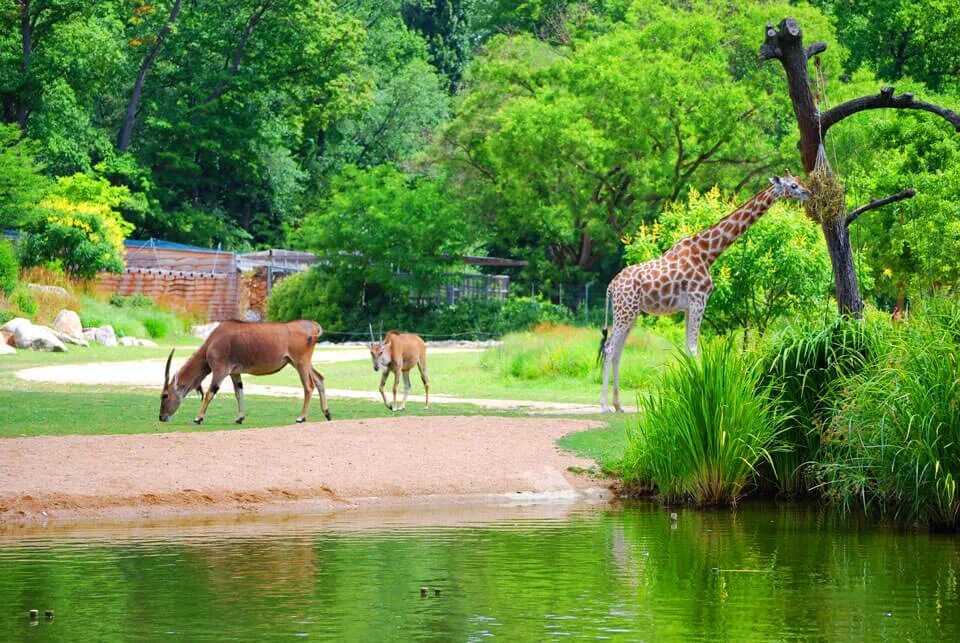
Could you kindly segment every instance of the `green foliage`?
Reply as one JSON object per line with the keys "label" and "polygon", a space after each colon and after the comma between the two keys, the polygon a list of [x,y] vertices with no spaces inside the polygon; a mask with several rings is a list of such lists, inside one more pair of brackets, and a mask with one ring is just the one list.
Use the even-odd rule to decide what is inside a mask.
{"label": "green foliage", "polygon": [[38,305],[27,288],[19,288],[14,291],[13,300],[21,312],[26,316],[31,317],[37,313],[38,309]]}
{"label": "green foliage", "polygon": [[873,0],[813,0],[813,4],[824,7],[830,13],[839,35],[851,53],[844,66],[850,73],[861,67],[873,68],[884,80],[895,81],[905,77],[924,82],[934,90],[951,89],[960,91],[960,52],[950,44],[952,36],[960,27],[960,17],[954,4],[948,0],[886,0],[880,3]]}
{"label": "green foliage", "polygon": [[627,482],[654,483],[665,501],[691,501],[699,505],[736,502],[755,478],[757,467],[762,461],[770,462],[771,453],[780,448],[778,437],[788,417],[772,398],[769,389],[760,384],[761,371],[749,357],[736,352],[730,342],[708,348],[699,359],[682,352],[677,361],[665,369],[654,390],[638,395],[639,411],[634,426],[628,427],[628,444],[621,469]]}
{"label": "green foliage", "polygon": [[86,327],[97,327],[108,324],[112,326],[119,337],[128,336],[142,338],[162,339],[180,336],[185,333],[187,322],[171,312],[157,307],[149,297],[135,294],[128,297],[113,295],[108,304],[89,297],[82,298],[80,314],[82,325]]}
{"label": "green foliage", "polygon": [[41,173],[41,168],[35,160],[36,143],[28,139],[21,139],[19,131],[15,125],[0,124],[0,230],[18,226],[31,215],[34,208],[47,188],[48,181]]}
{"label": "green foliage", "polygon": [[[803,317],[819,309],[832,285],[830,260],[818,229],[790,204],[777,203],[718,258],[711,270],[714,286],[705,317],[706,322],[717,331],[724,332],[735,328],[752,329],[763,335],[774,321],[783,317]],[[723,196],[715,187],[704,195],[691,188],[687,201],[673,202],[667,205],[655,224],[641,227],[637,234],[627,239],[625,257],[628,263],[639,263],[657,257],[681,239],[712,225],[739,206],[734,199]]]}
{"label": "green foliage", "polygon": [[641,222],[653,219],[661,206],[693,186],[703,189],[715,184],[738,186],[760,158],[767,160],[795,158],[786,96],[771,89],[777,77],[771,66],[756,66],[756,28],[772,15],[791,15],[830,41],[830,29],[824,17],[808,7],[698,2],[678,6],[674,3],[634,3],[626,21],[596,32],[587,30],[556,46],[527,34],[494,37],[470,68],[464,96],[445,134],[445,157],[455,161],[457,193],[462,195],[466,211],[491,230],[493,251],[530,260],[528,272],[540,279],[564,277],[565,282],[584,270],[614,270],[622,235],[634,232]]}
{"label": "green foliage", "polygon": [[138,308],[138,309],[155,307],[155,303],[152,298],[146,295],[136,293],[128,296],[124,296],[119,294],[114,294],[110,296],[109,301],[110,305],[120,308]]}
{"label": "green foliage", "polygon": [[317,268],[288,277],[274,286],[266,305],[266,315],[269,320],[283,321],[301,318],[316,320],[321,324],[327,337],[332,340],[367,339],[367,326],[403,329],[418,333],[428,338],[487,339],[545,322],[567,322],[571,316],[566,308],[525,298],[513,299],[507,301],[465,300],[452,305],[419,304],[407,298],[383,299],[361,306],[353,292],[344,289],[342,283],[328,272]]}
{"label": "green foliage", "polygon": [[[391,298],[426,294],[440,283],[445,272],[470,245],[462,215],[457,206],[442,192],[440,181],[427,177],[409,176],[387,165],[363,170],[348,165],[333,181],[330,194],[317,212],[307,217],[299,235],[302,242],[322,259],[326,269],[345,291],[364,292],[367,300],[381,296]],[[397,273],[409,274],[409,279],[399,279]]]}
{"label": "green foliage", "polygon": [[930,300],[928,308],[913,314],[907,323],[888,322],[874,330],[877,335],[876,343],[886,350],[839,380],[832,402],[832,416],[818,470],[825,496],[849,508],[856,505],[894,515],[901,520],[917,520],[935,527],[960,528],[960,496],[956,487],[960,472],[960,352],[956,322],[960,319],[960,307],[956,300]]}
{"label": "green foliage", "polygon": [[5,240],[0,237],[0,295],[9,296],[13,291],[18,282],[19,266],[13,246]]}
{"label": "green foliage", "polygon": [[820,459],[825,426],[829,423],[838,383],[842,378],[855,372],[871,359],[871,355],[883,350],[876,340],[878,325],[884,324],[877,315],[871,315],[867,321],[852,320],[830,315],[821,320],[799,321],[787,328],[758,350],[758,361],[764,373],[763,382],[776,389],[782,408],[797,411],[786,423],[781,438],[787,448],[772,454],[772,461],[777,474],[779,490],[790,495],[803,495],[815,485],[810,465]]}

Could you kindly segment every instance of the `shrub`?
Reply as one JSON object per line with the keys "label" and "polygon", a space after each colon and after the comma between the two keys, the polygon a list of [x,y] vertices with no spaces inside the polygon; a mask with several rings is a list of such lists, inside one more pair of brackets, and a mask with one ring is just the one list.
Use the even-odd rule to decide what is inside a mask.
{"label": "shrub", "polygon": [[24,288],[19,288],[14,294],[14,302],[22,313],[31,317],[37,312],[38,308],[37,304],[28,290]]}
{"label": "shrub", "polygon": [[667,367],[653,391],[638,395],[639,412],[632,426],[628,427],[628,446],[623,459],[622,474],[626,482],[653,482],[665,501],[691,501],[697,504],[735,503],[754,479],[757,465],[763,460],[770,462],[771,453],[780,447],[777,437],[788,417],[770,395],[770,388],[761,385],[761,374],[754,361],[735,351],[730,341],[704,349],[701,359],[683,352],[676,363]]}
{"label": "shrub", "polygon": [[138,293],[136,293],[129,296],[125,296],[118,294],[111,295],[109,301],[110,305],[121,308],[138,308],[142,309],[155,307],[155,303],[151,297]]}
{"label": "shrub", "polygon": [[562,323],[570,321],[570,312],[564,307],[527,298],[512,299],[505,302],[488,300],[465,300],[452,305],[421,304],[404,299],[391,299],[384,294],[370,289],[365,302],[359,302],[355,292],[346,292],[338,281],[318,268],[286,278],[274,286],[266,306],[266,315],[269,320],[282,321],[300,318],[312,319],[321,323],[328,337],[344,339],[366,339],[368,324],[386,329],[394,328],[416,332],[427,338],[489,339],[510,332],[527,329],[544,322]]}
{"label": "shrub", "polygon": [[142,322],[149,336],[154,339],[168,336],[171,331],[169,320],[162,316],[143,317]]}
{"label": "shrub", "polygon": [[5,296],[9,296],[13,291],[18,281],[19,265],[17,261],[15,251],[10,243],[0,238],[0,292]]}
{"label": "shrub", "polygon": [[80,317],[84,327],[101,326],[107,324],[112,325],[118,336],[150,337],[155,339],[181,334],[186,324],[173,313],[158,308],[152,304],[148,307],[142,304],[153,301],[148,297],[141,295],[133,295],[129,297],[111,297],[109,304],[90,297],[84,298]]}
{"label": "shrub", "polygon": [[960,528],[960,496],[956,487],[960,474],[960,350],[955,322],[960,313],[957,302],[933,301],[929,310],[914,315],[906,324],[887,322],[883,339],[886,350],[864,365],[864,369],[840,377],[823,455],[817,469],[825,496],[848,509],[857,504],[908,520],[918,520],[935,527]]}

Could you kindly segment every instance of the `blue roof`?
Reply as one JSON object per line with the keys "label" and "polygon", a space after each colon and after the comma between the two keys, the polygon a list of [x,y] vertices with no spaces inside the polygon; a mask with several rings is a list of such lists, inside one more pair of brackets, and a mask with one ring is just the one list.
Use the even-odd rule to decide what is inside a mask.
{"label": "blue roof", "polygon": [[124,243],[125,247],[129,248],[146,249],[153,248],[171,250],[183,250],[212,253],[231,253],[234,251],[213,249],[174,242],[154,239],[144,240],[127,239]]}

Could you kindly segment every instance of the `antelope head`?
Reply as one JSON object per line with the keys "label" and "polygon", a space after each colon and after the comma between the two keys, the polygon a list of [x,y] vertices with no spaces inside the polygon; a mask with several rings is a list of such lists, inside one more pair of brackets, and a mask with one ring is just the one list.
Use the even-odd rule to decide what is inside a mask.
{"label": "antelope head", "polygon": [[372,325],[369,325],[370,337],[371,341],[370,345],[370,349],[373,366],[374,371],[379,371],[381,368],[386,369],[391,361],[390,356],[390,343],[384,344],[382,338],[382,330],[381,332],[381,341],[376,341],[373,334]]}
{"label": "antelope head", "polygon": [[[188,390],[184,390],[179,387],[178,374],[174,373],[172,381],[170,377],[170,369],[174,350],[171,351],[166,363],[165,369],[164,384],[161,396],[161,404],[159,418],[160,422],[166,422],[175,414],[179,407]],[[203,396],[202,385],[198,382],[195,388],[201,396]]]}
{"label": "antelope head", "polygon": [[172,350],[166,362],[165,370],[164,383],[161,396],[161,404],[159,418],[160,422],[166,422],[178,409],[181,403],[183,397],[172,383],[170,379],[170,369],[174,350]]}

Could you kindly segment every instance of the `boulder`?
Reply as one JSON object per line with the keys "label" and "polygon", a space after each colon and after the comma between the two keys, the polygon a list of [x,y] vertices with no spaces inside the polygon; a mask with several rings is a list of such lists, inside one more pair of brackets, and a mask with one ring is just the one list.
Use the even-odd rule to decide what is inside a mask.
{"label": "boulder", "polygon": [[19,325],[14,334],[15,341],[17,348],[47,351],[66,352],[67,348],[51,329],[41,326],[35,326],[31,324],[29,326]]}
{"label": "boulder", "polygon": [[211,323],[200,325],[193,325],[190,332],[192,336],[202,339],[206,339],[213,331],[213,330],[219,326],[219,322],[211,322]]}
{"label": "boulder", "polygon": [[32,325],[31,321],[24,318],[18,317],[10,320],[3,325],[0,329],[8,335],[13,335],[18,327],[27,327]]}
{"label": "boulder", "polygon": [[112,326],[108,324],[95,329],[93,335],[93,341],[105,346],[118,346],[117,338],[114,330]]}
{"label": "boulder", "polygon": [[70,335],[55,330],[53,331],[58,338],[66,344],[72,344],[84,347],[89,347],[89,341],[82,336],[78,337]]}
{"label": "boulder", "polygon": [[67,309],[63,309],[57,315],[53,325],[54,330],[64,335],[81,339],[83,338],[83,329],[79,315],[74,311]]}
{"label": "boulder", "polygon": [[119,344],[123,346],[136,346],[157,347],[158,345],[154,342],[150,340],[126,336],[118,339]]}
{"label": "boulder", "polygon": [[0,355],[14,354],[17,352],[15,348],[5,343],[0,343]]}
{"label": "boulder", "polygon": [[29,283],[25,285],[32,293],[43,294],[65,299],[70,298],[70,293],[64,288],[56,286]]}

